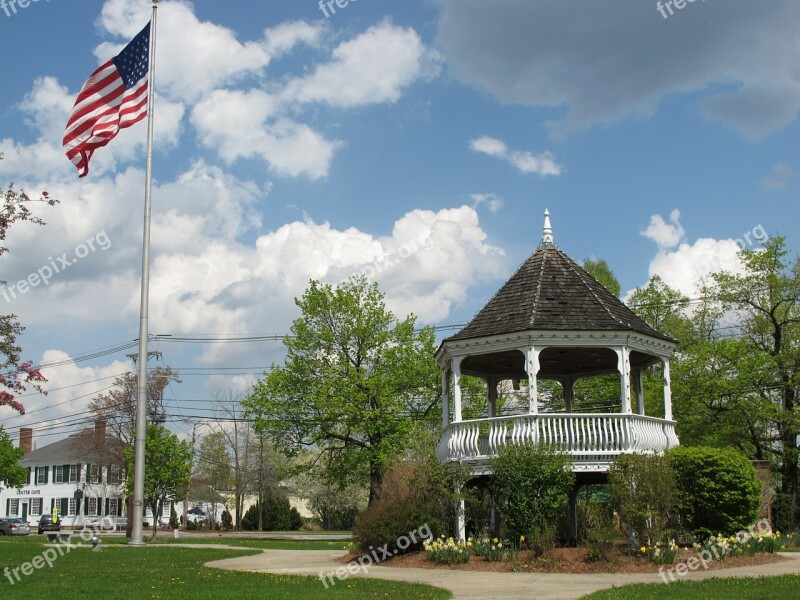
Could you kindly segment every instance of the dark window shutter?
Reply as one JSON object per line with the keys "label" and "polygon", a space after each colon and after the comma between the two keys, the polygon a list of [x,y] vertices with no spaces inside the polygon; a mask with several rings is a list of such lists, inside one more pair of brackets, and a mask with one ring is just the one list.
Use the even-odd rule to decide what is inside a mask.
{"label": "dark window shutter", "polygon": [[67,463],[67,465],[62,465],[62,482],[65,484],[69,483],[69,477],[70,467]]}
{"label": "dark window shutter", "polygon": [[49,468],[50,467],[46,466],[44,468],[44,472],[45,474],[44,476],[45,482],[43,483],[47,484],[49,481]]}
{"label": "dark window shutter", "polygon": [[51,499],[50,508],[51,512],[55,505],[55,498]]}
{"label": "dark window shutter", "polygon": [[32,478],[32,470],[29,466],[27,469],[27,483],[29,486],[32,482],[31,480]]}
{"label": "dark window shutter", "polygon": [[109,513],[109,498],[105,498],[104,507],[103,515],[108,515]]}
{"label": "dark window shutter", "polygon": [[38,466],[34,468],[34,484],[38,484],[38,476],[39,468]]}
{"label": "dark window shutter", "polygon": [[6,510],[6,515],[8,515],[10,511],[10,499],[7,499]]}
{"label": "dark window shutter", "polygon": [[60,503],[61,504],[60,513],[62,515],[68,515],[69,499],[67,498],[61,498]]}

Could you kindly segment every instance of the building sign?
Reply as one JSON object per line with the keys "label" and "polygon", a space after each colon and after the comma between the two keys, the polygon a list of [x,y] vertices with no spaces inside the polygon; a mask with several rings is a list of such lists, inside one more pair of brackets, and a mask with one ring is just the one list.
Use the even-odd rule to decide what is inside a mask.
{"label": "building sign", "polygon": [[37,489],[33,489],[31,490],[19,490],[16,492],[20,495],[41,495],[41,490]]}

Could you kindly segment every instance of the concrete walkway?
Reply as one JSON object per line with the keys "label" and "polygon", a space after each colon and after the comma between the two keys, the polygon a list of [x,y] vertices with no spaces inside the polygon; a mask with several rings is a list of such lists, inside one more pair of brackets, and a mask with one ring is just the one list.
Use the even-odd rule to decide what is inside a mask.
{"label": "concrete walkway", "polygon": [[[658,574],[559,574],[491,572],[375,566],[350,576],[367,577],[399,581],[423,583],[452,591],[455,600],[468,599],[513,600],[520,599],[557,599],[574,600],[597,590],[634,583],[664,583]],[[326,576],[327,585],[345,585],[344,579],[336,579],[335,572],[344,565],[336,560],[346,553],[339,551],[264,550],[259,554],[210,562],[205,566],[222,569],[318,576],[322,573]],[[789,573],[800,573],[800,553],[780,553],[791,560],[757,566],[705,571],[701,568],[682,577],[674,576],[676,580],[742,576],[777,575]]]}

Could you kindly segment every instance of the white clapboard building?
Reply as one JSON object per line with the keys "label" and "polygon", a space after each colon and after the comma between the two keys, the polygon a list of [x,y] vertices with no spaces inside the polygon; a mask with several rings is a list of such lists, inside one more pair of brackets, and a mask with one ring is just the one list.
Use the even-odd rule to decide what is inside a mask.
{"label": "white clapboard building", "polygon": [[20,428],[19,446],[25,453],[20,464],[28,470],[27,481],[21,488],[7,487],[4,482],[0,482],[0,516],[25,518],[34,528],[43,514],[51,514],[56,507],[64,528],[80,527],[97,522],[104,516],[116,520],[124,516],[124,474],[121,467],[119,442],[115,437],[107,435],[105,423],[99,420],[94,428],[85,430],[53,443],[33,449],[33,431],[29,428]]}

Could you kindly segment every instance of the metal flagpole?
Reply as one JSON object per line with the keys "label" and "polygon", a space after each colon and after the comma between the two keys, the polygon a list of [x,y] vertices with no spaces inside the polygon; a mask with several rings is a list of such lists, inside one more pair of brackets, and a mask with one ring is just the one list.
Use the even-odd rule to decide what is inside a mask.
{"label": "metal flagpole", "polygon": [[147,147],[142,261],[138,364],[136,421],[135,422],[133,511],[127,516],[132,519],[132,531],[130,545],[144,545],[143,534],[145,446],[147,419],[147,378],[148,356],[148,316],[149,294],[149,258],[150,236],[153,127],[153,118],[156,30],[157,6],[158,0],[153,0],[150,33],[150,43],[148,61],[149,74],[148,89],[147,128]]}

